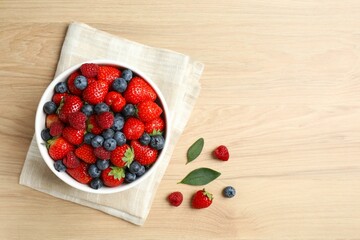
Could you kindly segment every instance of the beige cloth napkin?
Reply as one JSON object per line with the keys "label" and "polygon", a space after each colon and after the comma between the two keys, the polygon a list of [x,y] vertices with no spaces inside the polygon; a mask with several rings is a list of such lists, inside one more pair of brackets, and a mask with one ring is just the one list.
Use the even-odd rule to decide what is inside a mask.
{"label": "beige cloth napkin", "polygon": [[87,193],[74,189],[63,182],[54,175],[43,161],[38,150],[34,136],[28,151],[20,177],[20,184],[25,185],[56,197],[90,207],[139,225],[144,224],[150,209],[155,194],[169,162],[175,146],[189,118],[200,91],[199,79],[204,67],[202,63],[197,62],[185,55],[164,49],[154,48],[111,35],[82,23],[72,23],[69,27],[63,45],[55,76],[72,66],[79,63],[93,59],[110,59],[125,62],[139,69],[150,77],[160,88],[167,102],[170,112],[170,117],[172,124],[170,146],[166,153],[163,163],[148,179],[132,189],[119,193],[103,195]]}

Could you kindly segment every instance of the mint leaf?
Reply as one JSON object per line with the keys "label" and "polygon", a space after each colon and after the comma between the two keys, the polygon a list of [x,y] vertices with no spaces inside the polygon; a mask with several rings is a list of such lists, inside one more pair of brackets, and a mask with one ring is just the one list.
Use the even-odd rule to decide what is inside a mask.
{"label": "mint leaf", "polygon": [[204,140],[203,138],[199,138],[195,143],[191,145],[187,152],[187,164],[192,161],[196,159],[200,154],[203,148],[204,144]]}
{"label": "mint leaf", "polygon": [[198,168],[189,173],[184,179],[179,182],[179,183],[184,184],[198,186],[205,185],[209,183],[214,180],[221,175],[221,173],[216,171],[209,168]]}

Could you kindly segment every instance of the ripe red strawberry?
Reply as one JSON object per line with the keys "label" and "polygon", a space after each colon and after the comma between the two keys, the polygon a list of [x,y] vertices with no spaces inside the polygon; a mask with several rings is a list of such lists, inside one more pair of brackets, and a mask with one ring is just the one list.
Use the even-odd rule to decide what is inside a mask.
{"label": "ripe red strawberry", "polygon": [[139,139],[142,135],[144,131],[144,124],[138,119],[134,118],[130,118],[125,121],[123,129],[123,132],[126,137],[126,139],[130,140],[134,140]]}
{"label": "ripe red strawberry", "polygon": [[57,114],[49,114],[51,115],[47,115],[46,118],[46,128],[50,128],[52,124],[56,122],[60,122],[60,120]]}
{"label": "ripe red strawberry", "polygon": [[97,158],[102,160],[106,160],[110,159],[111,155],[111,152],[106,150],[104,147],[99,147],[94,149],[94,154]]}
{"label": "ripe red strawberry", "polygon": [[162,111],[162,110],[155,102],[149,101],[145,101],[140,103],[137,105],[138,112],[138,116],[141,121],[145,122],[149,122],[157,118],[161,115]]}
{"label": "ripe red strawberry", "polygon": [[118,167],[120,167],[129,166],[132,162],[134,158],[134,153],[132,149],[132,148],[128,147],[130,146],[126,144],[122,146],[117,146],[116,149],[111,152],[111,155],[110,160],[112,164]]}
{"label": "ripe red strawberry", "polygon": [[197,209],[206,208],[208,207],[212,204],[213,198],[212,194],[208,192],[203,189],[204,190],[200,190],[195,193],[192,199],[192,207]]}
{"label": "ripe red strawberry", "polygon": [[75,150],[75,155],[82,160],[87,163],[91,164],[96,162],[96,157],[93,152],[93,150],[94,150],[92,146],[85,144],[83,144]]}
{"label": "ripe red strawberry", "polygon": [[68,126],[63,129],[62,136],[70,143],[74,145],[79,145],[84,141],[84,137],[85,131],[83,130],[78,130],[72,127]]}
{"label": "ripe red strawberry", "polygon": [[154,101],[157,97],[157,96],[155,92],[149,84],[143,79],[139,77],[134,77],[129,83],[127,88],[125,92],[124,93],[124,97],[127,103],[137,104],[141,102],[147,100]]}
{"label": "ripe red strawberry", "polygon": [[71,126],[76,129],[79,130],[84,130],[86,127],[86,115],[80,111],[78,112],[73,113],[68,116],[68,120],[70,125]]}
{"label": "ripe red strawberry", "polygon": [[227,161],[229,158],[229,154],[228,150],[225,145],[221,145],[217,147],[213,152],[214,157],[218,159],[223,161]]}
{"label": "ripe red strawberry", "polygon": [[131,147],[132,147],[134,152],[135,158],[141,165],[149,165],[153,163],[157,160],[158,152],[157,150],[152,148],[149,146],[144,146],[140,144],[141,143],[135,140],[134,140],[132,141],[131,142]]}
{"label": "ripe red strawberry", "polygon": [[90,104],[95,105],[104,101],[106,95],[108,91],[108,84],[104,81],[96,81],[88,85],[87,88],[84,90],[82,95],[84,100],[84,101]]}
{"label": "ripe red strawberry", "polygon": [[56,122],[55,122],[51,124],[50,129],[50,135],[54,137],[56,136],[60,136],[62,133],[64,128],[64,124],[60,121]]}
{"label": "ripe red strawberry", "polygon": [[82,91],[76,88],[74,84],[75,78],[81,74],[77,71],[73,73],[72,73],[69,77],[67,81],[68,88],[71,93],[75,95],[80,96],[82,93]]}
{"label": "ripe red strawberry", "polygon": [[120,70],[114,67],[110,66],[99,66],[98,71],[98,80],[102,81],[106,81],[108,85],[111,85],[113,81],[117,78],[119,78],[121,74]]}
{"label": "ripe red strawberry", "polygon": [[80,166],[80,161],[76,156],[74,152],[75,151],[72,151],[68,152],[66,156],[63,160],[63,164],[68,168],[76,168]]}
{"label": "ripe red strawberry", "polygon": [[96,120],[96,116],[95,115],[91,115],[88,120],[87,123],[87,131],[92,133],[96,135],[100,134],[102,131],[102,130],[98,124]]}
{"label": "ripe red strawberry", "polygon": [[175,192],[171,193],[168,197],[168,201],[169,199],[170,204],[176,207],[177,207],[181,204],[183,200],[183,196],[181,192]]}
{"label": "ripe red strawberry", "polygon": [[123,98],[121,94],[117,92],[113,91],[109,92],[108,92],[105,98],[105,103],[110,106],[113,111],[115,112],[119,112],[123,109],[126,104],[125,98]]}
{"label": "ripe red strawberry", "polygon": [[68,95],[68,93],[55,93],[52,98],[52,101],[58,106],[60,105],[61,101],[63,98],[64,97]]}
{"label": "ripe red strawberry", "polygon": [[153,134],[151,133],[162,132],[164,129],[165,125],[164,120],[160,117],[158,117],[149,122],[146,122],[145,125],[144,129],[146,133]]}
{"label": "ripe red strawberry", "polygon": [[94,82],[98,80],[95,78],[89,78],[87,79],[88,81],[88,85],[92,84]]}
{"label": "ripe red strawberry", "polygon": [[125,172],[123,168],[115,167],[111,167],[102,171],[101,175],[101,179],[102,179],[105,186],[111,187],[115,187],[120,185],[123,183],[125,175]]}
{"label": "ripe red strawberry", "polygon": [[58,111],[60,120],[67,123],[68,121],[68,116],[73,113],[80,111],[83,105],[83,103],[81,99],[77,96],[72,95],[68,95],[63,98],[63,104],[60,105]]}
{"label": "ripe red strawberry", "polygon": [[86,77],[87,78],[93,78],[97,76],[99,67],[97,64],[91,63],[84,63],[86,64],[82,64],[80,68],[82,75]]}
{"label": "ripe red strawberry", "polygon": [[67,173],[77,181],[84,184],[88,184],[91,180],[92,179],[90,175],[88,173],[87,169],[88,165],[86,163],[82,162],[81,162],[79,166],[75,168],[68,168],[66,171]]}
{"label": "ripe red strawberry", "polygon": [[101,129],[107,129],[111,127],[113,125],[114,121],[114,115],[110,112],[103,112],[96,116],[96,120],[98,125]]}
{"label": "ripe red strawberry", "polygon": [[69,152],[74,150],[74,146],[72,145],[68,142],[62,137],[57,137],[59,138],[52,139],[47,142],[48,144],[48,150],[50,157],[54,160],[62,160],[67,154]]}

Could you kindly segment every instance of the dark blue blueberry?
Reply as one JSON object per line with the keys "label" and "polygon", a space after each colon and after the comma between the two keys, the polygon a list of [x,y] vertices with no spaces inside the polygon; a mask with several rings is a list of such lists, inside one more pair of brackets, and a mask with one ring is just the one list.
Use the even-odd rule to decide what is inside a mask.
{"label": "dark blue blueberry", "polygon": [[88,117],[92,115],[94,111],[94,107],[92,105],[85,103],[87,104],[84,104],[81,110],[84,114]]}
{"label": "dark blue blueberry", "polygon": [[232,186],[228,186],[224,188],[223,191],[223,195],[228,198],[231,198],[235,196],[236,195],[236,191]]}
{"label": "dark blue blueberry", "polygon": [[116,78],[112,84],[112,88],[116,91],[122,93],[126,90],[127,86],[127,83],[125,79],[121,78]]}
{"label": "dark blue blueberry", "polygon": [[87,144],[91,145],[91,143],[92,139],[96,136],[94,134],[89,132],[90,133],[86,133],[84,137],[84,142]]}
{"label": "dark blue blueberry", "polygon": [[103,112],[108,112],[110,109],[108,105],[104,103],[100,103],[96,105],[94,109],[96,114],[99,114]]}
{"label": "dark blue blueberry", "polygon": [[115,133],[113,138],[115,139],[115,140],[117,144],[117,146],[121,146],[125,144],[126,142],[126,138],[124,134],[122,132],[118,131],[116,132]]}
{"label": "dark blue blueberry", "polygon": [[74,81],[74,84],[76,88],[80,90],[84,90],[87,86],[88,85],[88,81],[86,77],[81,75],[80,75],[76,77]]}
{"label": "dark blue blueberry", "polygon": [[91,145],[95,148],[101,147],[102,146],[104,142],[104,138],[102,136],[98,135],[96,135],[96,137],[95,135],[91,141]]}
{"label": "dark blue blueberry", "polygon": [[117,114],[116,114],[114,118],[114,122],[112,127],[111,127],[114,131],[118,131],[122,129],[124,125],[124,119],[121,115]]}
{"label": "dark blue blueberry", "polygon": [[58,160],[54,162],[54,167],[58,172],[62,172],[66,171],[66,167],[63,163],[62,160]]}
{"label": "dark blue blueberry", "polygon": [[146,170],[147,169],[143,166],[141,166],[141,167],[137,173],[136,172],[137,177],[139,177],[145,174]]}
{"label": "dark blue blueberry", "polygon": [[125,181],[128,183],[130,183],[136,180],[136,176],[137,178],[136,174],[134,174],[130,172],[126,172],[125,175]]}
{"label": "dark blue blueberry", "polygon": [[121,77],[127,81],[130,81],[131,80],[133,76],[133,72],[129,69],[125,69],[122,73]]}
{"label": "dark blue blueberry", "polygon": [[148,145],[150,143],[151,139],[150,135],[147,133],[142,133],[144,134],[140,137],[139,142],[143,145]]}
{"label": "dark blue blueberry", "polygon": [[105,140],[103,145],[106,150],[111,151],[115,150],[115,149],[117,145],[117,143],[115,139],[111,138]]}
{"label": "dark blue blueberry", "polygon": [[122,114],[126,117],[134,116],[136,112],[135,108],[133,104],[126,104],[123,110],[122,109]]}
{"label": "dark blue blueberry", "polygon": [[110,163],[109,160],[103,160],[99,159],[96,161],[96,165],[98,169],[103,170],[104,170],[109,167]]}
{"label": "dark blue blueberry", "polygon": [[115,130],[109,129],[105,129],[107,130],[103,131],[102,135],[104,138],[105,139],[113,138],[115,132],[113,131]]}
{"label": "dark blue blueberry", "polygon": [[60,82],[56,84],[55,87],[55,92],[59,93],[63,93],[67,92],[67,86],[65,82]]}
{"label": "dark blue blueberry", "polygon": [[158,150],[163,149],[165,142],[165,141],[162,135],[154,135],[156,136],[152,136],[151,139],[150,146],[155,149]]}
{"label": "dark blue blueberry", "polygon": [[52,137],[50,134],[50,129],[48,128],[44,129],[43,129],[41,133],[41,136],[44,141],[47,141],[51,139]]}
{"label": "dark blue blueberry", "polygon": [[101,170],[95,165],[97,164],[91,164],[88,169],[88,171],[89,175],[93,178],[96,178],[100,176],[101,172]]}
{"label": "dark blue blueberry", "polygon": [[130,164],[129,169],[129,171],[134,174],[137,174],[140,170],[142,166],[139,162],[135,161],[134,161]]}
{"label": "dark blue blueberry", "polygon": [[55,103],[51,101],[49,101],[45,103],[43,107],[44,112],[47,114],[52,114],[56,112],[57,107]]}
{"label": "dark blue blueberry", "polygon": [[92,179],[90,183],[90,187],[94,189],[98,189],[102,187],[103,187],[103,183],[101,179],[97,177],[97,178]]}

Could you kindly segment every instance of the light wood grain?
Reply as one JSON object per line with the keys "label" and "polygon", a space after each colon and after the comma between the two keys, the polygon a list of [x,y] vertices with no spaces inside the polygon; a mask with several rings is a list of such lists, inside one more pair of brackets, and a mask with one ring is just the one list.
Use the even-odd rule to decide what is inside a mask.
{"label": "light wood grain", "polygon": [[[0,90],[0,182],[0,227],[1,239],[197,239],[360,239],[360,2],[355,0],[337,1],[244,0],[204,1],[66,1],[4,1],[0,1],[0,77],[2,86]],[[42,93],[53,76],[67,24],[72,21],[81,21],[108,32],[153,46],[167,48],[188,54],[205,63],[206,67],[202,79],[202,91],[191,119],[179,143],[159,189],[145,226],[138,227],[95,210],[57,199],[18,185],[18,178],[34,129],[35,110]],[[219,179],[205,187],[216,196],[213,204],[209,209],[197,211],[189,207],[191,194],[199,188],[175,184],[190,171],[199,166],[207,166],[223,172]],[[203,154],[191,164],[185,165],[186,149],[199,137],[204,137],[206,142]],[[211,158],[210,152],[219,144],[228,145],[232,158],[227,162],[219,162]],[[186,198],[179,208],[170,207],[164,198],[173,190],[181,190]],[[221,197],[221,189],[229,184],[237,188],[237,195],[233,200]]]}

